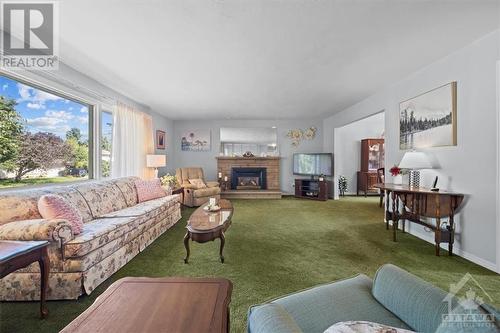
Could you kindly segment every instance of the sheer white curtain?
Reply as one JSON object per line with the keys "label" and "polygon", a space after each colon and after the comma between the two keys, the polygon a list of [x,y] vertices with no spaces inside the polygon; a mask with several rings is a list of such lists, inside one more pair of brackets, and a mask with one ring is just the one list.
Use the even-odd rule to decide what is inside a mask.
{"label": "sheer white curtain", "polygon": [[125,104],[118,103],[113,114],[113,138],[112,161],[111,165],[113,178],[129,176],[138,176],[144,179],[149,179],[153,177],[154,170],[146,167],[146,155],[153,153],[154,147],[152,121],[151,116],[137,110]]}

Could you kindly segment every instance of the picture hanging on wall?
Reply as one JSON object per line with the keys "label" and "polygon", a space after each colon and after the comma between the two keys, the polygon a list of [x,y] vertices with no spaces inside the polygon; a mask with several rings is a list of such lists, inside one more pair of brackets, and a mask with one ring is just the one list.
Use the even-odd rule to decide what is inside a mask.
{"label": "picture hanging on wall", "polygon": [[165,136],[165,132],[160,130],[157,130],[156,133],[156,149],[160,149],[163,150],[166,148]]}
{"label": "picture hanging on wall", "polygon": [[400,103],[400,150],[409,150],[429,147],[448,146],[457,146],[457,82],[452,82]]}
{"label": "picture hanging on wall", "polygon": [[195,130],[189,130],[183,133],[181,137],[181,151],[190,151],[194,152],[205,151],[210,151],[211,147],[211,133],[209,129],[199,129]]}

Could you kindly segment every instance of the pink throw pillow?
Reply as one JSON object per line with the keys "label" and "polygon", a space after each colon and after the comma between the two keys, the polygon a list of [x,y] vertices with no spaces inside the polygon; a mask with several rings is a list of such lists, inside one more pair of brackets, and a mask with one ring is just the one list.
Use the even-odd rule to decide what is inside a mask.
{"label": "pink throw pillow", "polygon": [[162,188],[160,179],[159,178],[151,180],[136,180],[135,183],[138,195],[138,201],[143,202],[163,197],[167,195],[165,190]]}
{"label": "pink throw pillow", "polygon": [[74,207],[66,200],[62,196],[53,194],[42,195],[38,201],[38,209],[41,216],[45,219],[62,219],[67,220],[72,227],[73,233],[76,235],[81,233],[83,229],[83,219],[79,211]]}

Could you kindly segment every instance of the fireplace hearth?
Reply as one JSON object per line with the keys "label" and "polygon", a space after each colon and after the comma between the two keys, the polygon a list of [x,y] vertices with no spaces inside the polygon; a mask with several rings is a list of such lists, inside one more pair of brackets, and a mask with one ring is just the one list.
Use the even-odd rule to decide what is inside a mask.
{"label": "fireplace hearth", "polygon": [[263,190],[267,189],[266,178],[266,168],[246,168],[234,167],[231,171],[231,189],[236,190]]}

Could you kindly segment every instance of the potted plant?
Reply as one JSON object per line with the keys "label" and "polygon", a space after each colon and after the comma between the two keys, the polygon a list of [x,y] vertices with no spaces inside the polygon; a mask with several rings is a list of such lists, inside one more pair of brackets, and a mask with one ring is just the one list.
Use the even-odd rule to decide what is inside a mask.
{"label": "potted plant", "polygon": [[344,196],[346,191],[347,191],[348,186],[348,182],[346,177],[342,175],[340,176],[339,177],[339,185],[338,183],[339,188],[339,192],[340,196]]}

